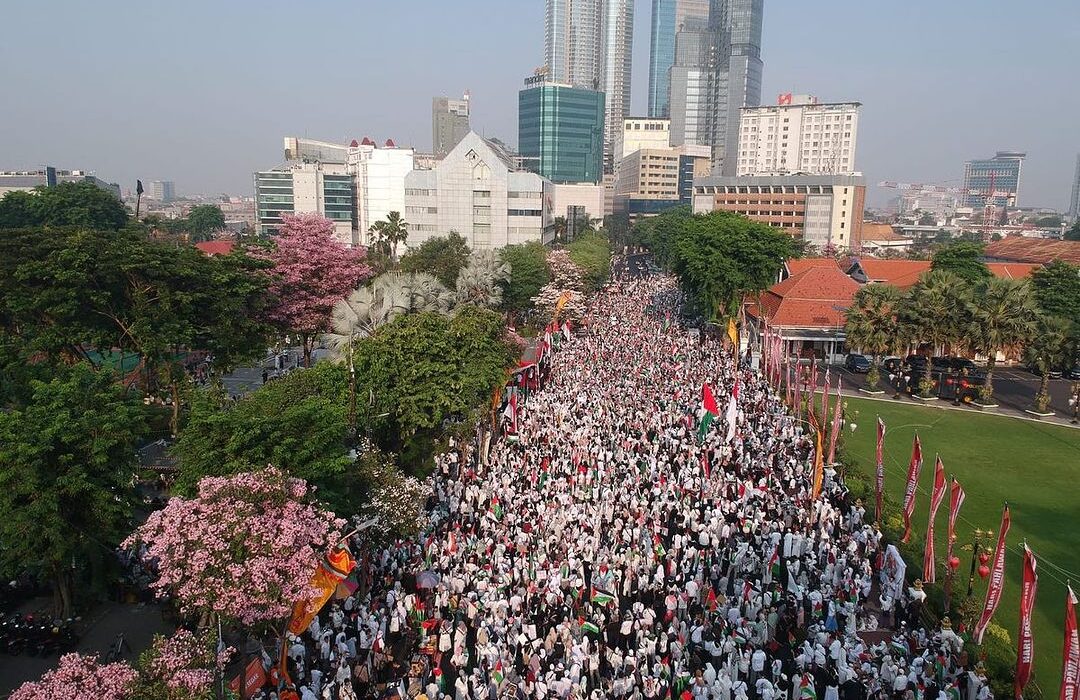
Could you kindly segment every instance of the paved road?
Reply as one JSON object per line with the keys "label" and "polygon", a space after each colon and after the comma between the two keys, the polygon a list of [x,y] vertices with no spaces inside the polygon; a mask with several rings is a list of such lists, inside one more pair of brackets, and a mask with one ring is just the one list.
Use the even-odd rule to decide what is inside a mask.
{"label": "paved road", "polygon": [[[995,398],[1000,407],[1021,411],[1029,409],[1039,388],[1040,378],[1020,368],[996,368],[994,375],[994,388]],[[1071,382],[1063,379],[1051,379],[1049,388],[1051,397],[1050,407],[1059,418],[1072,416],[1068,401]],[[842,366],[832,366],[833,374],[838,372],[842,375],[845,388],[861,388],[865,386],[866,375],[852,373]],[[819,383],[824,381],[819,377]]]}

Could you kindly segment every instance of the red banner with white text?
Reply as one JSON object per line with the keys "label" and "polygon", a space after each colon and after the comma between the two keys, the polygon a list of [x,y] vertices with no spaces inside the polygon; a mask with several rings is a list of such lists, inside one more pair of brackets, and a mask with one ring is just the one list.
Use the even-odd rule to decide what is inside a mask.
{"label": "red banner with white text", "polygon": [[1034,650],[1031,623],[1031,618],[1036,596],[1038,578],[1036,570],[1037,562],[1032,552],[1025,543],[1024,550],[1023,571],[1018,638],[1017,661],[1014,684],[1014,695],[1017,700],[1022,698],[1024,688],[1030,679],[1033,663]]}
{"label": "red banner with white text", "polygon": [[903,508],[904,531],[901,541],[905,543],[909,542],[911,535],[911,519],[915,506],[915,498],[919,477],[923,462],[920,441],[917,432],[914,437],[912,453],[909,463]]}
{"label": "red banner with white text", "polygon": [[973,632],[973,636],[976,644],[981,644],[984,632],[999,604],[1004,584],[1006,544],[1006,538],[1010,525],[1010,513],[1007,503],[1004,508],[995,551],[993,565],[983,610]]}
{"label": "red banner with white text", "polygon": [[1075,612],[1076,596],[1069,585],[1067,592],[1063,660],[1063,667],[1060,700],[1080,700],[1080,645]]}
{"label": "red banner with white text", "polygon": [[934,546],[934,529],[936,514],[944,497],[946,486],[946,478],[944,468],[941,460],[938,456],[935,462],[934,481],[930,504],[928,528],[924,550],[924,583],[936,583],[936,570]]}

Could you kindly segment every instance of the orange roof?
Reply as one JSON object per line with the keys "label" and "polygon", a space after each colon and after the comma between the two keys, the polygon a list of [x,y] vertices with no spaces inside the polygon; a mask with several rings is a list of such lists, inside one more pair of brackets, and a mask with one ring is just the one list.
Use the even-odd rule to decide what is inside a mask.
{"label": "orange roof", "polygon": [[754,316],[765,315],[771,324],[778,327],[801,328],[834,328],[844,325],[844,312],[850,305],[859,285],[836,266],[815,266],[804,270],[773,286],[761,295],[761,309],[753,304],[747,309]]}
{"label": "orange roof", "polygon": [[1011,236],[991,243],[985,248],[985,256],[990,259],[1011,262],[1039,264],[1047,264],[1057,259],[1076,265],[1080,265],[1080,241],[1068,241],[1052,239],[1029,238],[1021,236]]}
{"label": "orange roof", "polygon": [[896,233],[890,224],[863,222],[862,227],[862,233],[861,237],[863,242],[872,241],[905,240],[912,240]]}
{"label": "orange roof", "polygon": [[987,263],[987,266],[992,274],[996,277],[1007,279],[1022,279],[1030,277],[1033,271],[1042,267],[1042,264],[1020,263]]}
{"label": "orange roof", "polygon": [[223,240],[225,241],[207,241],[195,243],[195,247],[205,254],[210,256],[217,255],[227,255],[233,250],[235,243],[232,241]]}
{"label": "orange roof", "polygon": [[901,288],[908,288],[917,282],[920,275],[929,270],[931,264],[929,260],[890,260],[867,258],[859,258],[859,264],[866,275],[869,282],[885,283]]}
{"label": "orange roof", "polygon": [[814,267],[835,267],[840,268],[840,264],[836,259],[827,257],[820,258],[794,258],[787,260],[785,264],[789,276],[792,276]]}

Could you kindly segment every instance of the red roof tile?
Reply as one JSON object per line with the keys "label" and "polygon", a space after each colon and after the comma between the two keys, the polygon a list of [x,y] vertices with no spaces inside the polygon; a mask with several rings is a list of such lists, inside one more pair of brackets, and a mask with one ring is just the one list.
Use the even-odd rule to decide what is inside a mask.
{"label": "red roof tile", "polygon": [[833,258],[794,258],[786,261],[785,265],[790,277],[813,267],[827,267],[834,266],[840,268],[839,262]]}
{"label": "red roof tile", "polygon": [[919,276],[930,269],[930,260],[889,260],[866,258],[860,258],[859,263],[867,277],[868,281],[888,284],[901,288],[906,288],[915,284],[918,280]]}
{"label": "red roof tile", "polygon": [[850,305],[859,285],[841,271],[838,265],[811,267],[773,286],[761,296],[761,310],[752,305],[748,310],[753,315],[758,316],[763,312],[769,319],[770,324],[780,327],[815,328],[833,328],[844,325],[844,310]]}
{"label": "red roof tile", "polygon": [[207,241],[196,243],[195,247],[205,254],[210,256],[215,255],[228,255],[233,249],[236,244],[232,241]]}
{"label": "red roof tile", "polygon": [[1040,264],[1048,264],[1057,258],[1075,265],[1080,265],[1080,241],[1069,241],[1050,239],[1029,238],[1021,236],[1011,236],[991,243],[986,247],[985,254],[987,258],[1001,261]]}
{"label": "red roof tile", "polygon": [[987,263],[987,266],[992,274],[996,277],[1007,279],[1024,279],[1030,277],[1033,271],[1042,267],[1042,264],[1020,263]]}

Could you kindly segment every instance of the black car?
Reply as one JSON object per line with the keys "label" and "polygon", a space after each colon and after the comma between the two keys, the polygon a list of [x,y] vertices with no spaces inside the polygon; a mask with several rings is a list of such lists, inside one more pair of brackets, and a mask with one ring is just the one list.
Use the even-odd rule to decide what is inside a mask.
{"label": "black car", "polygon": [[851,353],[846,356],[844,366],[853,373],[860,373],[864,374],[869,372],[871,368],[871,361],[863,355]]}
{"label": "black car", "polygon": [[904,365],[914,371],[921,372],[925,370],[928,360],[927,356],[919,355],[910,355],[904,360]]}
{"label": "black car", "polygon": [[1074,366],[1065,373],[1066,378],[1070,380],[1080,380],[1080,365]]}
{"label": "black car", "polygon": [[949,358],[949,366],[952,371],[957,372],[975,373],[979,371],[978,367],[970,359],[953,357],[955,358]]}
{"label": "black car", "polygon": [[897,357],[888,357],[883,360],[882,366],[886,373],[891,375],[896,374],[902,369],[903,363],[901,359]]}

